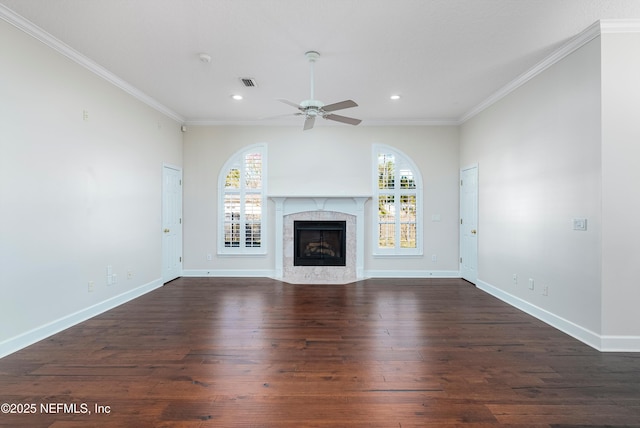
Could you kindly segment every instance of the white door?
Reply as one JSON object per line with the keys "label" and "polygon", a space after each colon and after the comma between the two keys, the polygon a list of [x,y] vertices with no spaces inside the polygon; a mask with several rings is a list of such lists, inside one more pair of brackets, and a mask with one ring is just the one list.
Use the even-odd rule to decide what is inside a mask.
{"label": "white door", "polygon": [[474,284],[476,283],[477,279],[478,245],[478,166],[475,165],[468,168],[462,169],[460,174],[460,270],[462,278]]}
{"label": "white door", "polygon": [[162,204],[162,245],[163,261],[162,274],[163,282],[165,283],[177,278],[182,275],[182,173],[181,169],[165,165],[163,169]]}

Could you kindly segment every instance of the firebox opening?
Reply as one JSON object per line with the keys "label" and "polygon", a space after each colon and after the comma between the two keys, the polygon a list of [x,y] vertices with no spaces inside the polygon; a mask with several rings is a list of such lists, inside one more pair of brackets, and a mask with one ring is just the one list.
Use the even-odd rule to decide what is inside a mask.
{"label": "firebox opening", "polygon": [[346,266],[346,257],[345,253],[346,243],[346,221],[294,221],[294,266]]}

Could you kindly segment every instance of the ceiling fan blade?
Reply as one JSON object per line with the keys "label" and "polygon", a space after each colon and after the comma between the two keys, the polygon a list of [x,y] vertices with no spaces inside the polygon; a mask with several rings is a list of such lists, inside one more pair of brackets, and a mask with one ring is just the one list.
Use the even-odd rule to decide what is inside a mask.
{"label": "ceiling fan blade", "polygon": [[303,107],[298,104],[288,100],[284,99],[276,99],[279,101],[286,104],[298,109],[302,111],[303,109]]}
{"label": "ceiling fan blade", "polygon": [[287,117],[299,116],[303,114],[302,112],[298,112],[296,113],[291,113],[276,115],[271,116],[267,116],[259,117],[258,120],[266,120],[282,118]]}
{"label": "ceiling fan blade", "polygon": [[315,121],[315,116],[307,116],[305,120],[303,130],[307,130],[313,128]]}
{"label": "ceiling fan blade", "polygon": [[349,117],[333,114],[329,114],[324,116],[325,119],[327,119],[335,121],[353,125],[357,125],[362,122],[361,121],[360,119],[357,119]]}
{"label": "ceiling fan blade", "polygon": [[322,107],[322,109],[326,112],[334,111],[358,106],[359,105],[352,100],[346,100],[344,101],[327,105]]}

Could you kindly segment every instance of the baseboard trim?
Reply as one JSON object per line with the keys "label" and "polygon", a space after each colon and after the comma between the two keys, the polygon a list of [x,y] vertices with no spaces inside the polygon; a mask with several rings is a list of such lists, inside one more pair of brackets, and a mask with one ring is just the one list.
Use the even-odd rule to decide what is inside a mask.
{"label": "baseboard trim", "polygon": [[[390,270],[365,270],[362,278],[357,279],[376,278],[460,278],[460,271],[426,271],[410,270],[406,271]],[[276,270],[250,270],[240,269],[236,270],[224,269],[214,269],[210,270],[196,269],[184,270],[182,276],[187,277],[263,277],[276,278]]]}
{"label": "baseboard trim", "polygon": [[252,270],[246,269],[231,270],[233,269],[212,269],[208,270],[198,269],[194,269],[190,270],[183,270],[182,276],[187,277],[275,277],[275,270],[264,270],[258,269]]}
{"label": "baseboard trim", "polygon": [[460,271],[434,271],[412,270],[365,270],[364,276],[368,278],[460,278]]}
{"label": "baseboard trim", "polygon": [[162,279],[157,279],[151,282],[78,311],[9,339],[0,343],[0,358],[1,358],[18,351],[64,330],[105,312],[118,306],[141,296],[162,286],[163,284]]}
{"label": "baseboard trim", "polygon": [[640,352],[640,336],[626,336],[603,335],[601,338],[601,352]]}
{"label": "baseboard trim", "polygon": [[475,285],[480,289],[495,297],[569,335],[601,352],[640,352],[640,337],[636,336],[603,336],[543,309],[479,279]]}

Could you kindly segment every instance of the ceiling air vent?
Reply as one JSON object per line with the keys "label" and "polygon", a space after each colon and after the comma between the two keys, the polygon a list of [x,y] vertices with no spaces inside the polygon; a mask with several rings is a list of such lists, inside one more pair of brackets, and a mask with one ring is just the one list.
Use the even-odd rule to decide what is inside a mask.
{"label": "ceiling air vent", "polygon": [[249,78],[242,78],[240,79],[245,87],[256,87],[257,85],[255,79]]}

